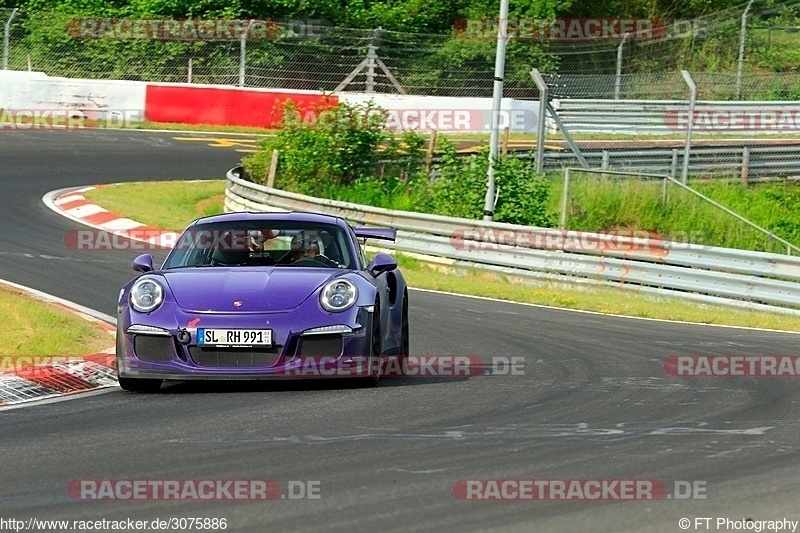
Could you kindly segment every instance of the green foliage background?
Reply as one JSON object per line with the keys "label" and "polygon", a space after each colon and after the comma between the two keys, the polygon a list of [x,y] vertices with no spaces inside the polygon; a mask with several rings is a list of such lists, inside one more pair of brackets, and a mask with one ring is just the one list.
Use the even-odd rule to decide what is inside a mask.
{"label": "green foliage background", "polygon": [[[273,151],[279,149],[279,160],[274,186],[302,194],[351,201],[362,204],[466,218],[479,219],[483,216],[488,165],[488,153],[459,158],[455,147],[444,135],[437,139],[441,157],[429,170],[425,163],[427,138],[411,130],[398,134],[385,128],[387,113],[370,102],[364,105],[339,104],[318,112],[314,121],[304,121],[290,103],[285,109],[283,126],[276,137],[262,140],[258,152],[242,160],[248,177],[256,183],[266,184]],[[511,157],[499,157],[495,169],[495,183],[500,194],[495,210],[495,221],[549,227],[554,219],[547,207],[549,186],[530,163]]]}
{"label": "green foliage background", "polygon": [[[30,54],[33,65],[45,65],[57,75],[92,77],[93,73],[122,79],[158,81],[184,81],[176,74],[186,69],[186,58],[193,57],[197,83],[237,83],[237,79],[202,79],[205,71],[237,71],[238,41],[210,47],[204,42],[159,42],[72,39],[65,30],[70,19],[84,17],[131,18],[288,19],[301,20],[316,19],[340,28],[373,29],[380,27],[388,31],[452,36],[435,49],[419,45],[416,54],[412,42],[405,43],[404,53],[389,67],[403,70],[403,86],[435,88],[441,84],[452,88],[456,82],[447,77],[481,79],[494,59],[495,41],[455,38],[453,29],[458,20],[480,18],[490,19],[498,17],[499,0],[389,0],[380,2],[365,0],[95,0],[0,0],[0,7],[20,7],[15,29],[12,61],[19,62],[11,68],[25,68],[24,59]],[[529,0],[511,3],[509,18],[630,18],[645,17],[667,20],[688,19],[740,5],[740,0],[609,0],[601,2],[579,2],[575,0]],[[625,66],[625,72],[688,69],[729,72],[735,65],[738,12],[731,14],[731,28],[725,27],[699,42],[692,40],[667,41],[655,51],[658,60],[645,51]],[[532,87],[528,72],[533,65],[543,72],[554,71],[567,60],[570,72],[604,72],[613,67],[604,55],[578,54],[559,59],[560,42],[509,41],[505,68],[508,86]],[[248,49],[248,69],[271,69],[273,77],[284,68],[302,69],[303,58],[322,57],[328,45],[316,39],[294,40],[288,52],[278,40],[254,42]],[[800,46],[781,47],[779,41],[762,46],[767,36],[754,35],[751,48],[753,68],[796,70],[798,63],[786,60],[800,53]],[[795,24],[795,15],[786,14],[776,23]],[[177,79],[159,79],[172,67]],[[278,81],[291,89],[290,79]],[[411,39],[424,44],[424,35]],[[758,0],[769,5],[774,0]]]}
{"label": "green foliage background", "polygon": [[[498,0],[388,0],[379,2],[366,0],[244,0],[31,0],[20,2],[16,0],[0,0],[0,7],[19,7],[26,13],[38,13],[52,11],[74,15],[118,17],[156,16],[178,18],[206,17],[225,18],[276,18],[297,19],[314,18],[326,20],[337,26],[356,28],[374,28],[380,26],[388,30],[424,33],[447,33],[458,18],[497,17],[499,6]],[[579,2],[575,0],[529,0],[510,3],[510,17],[583,17],[608,18],[659,17],[665,19],[684,19],[696,17],[742,4],[740,0],[610,0],[596,2]]]}

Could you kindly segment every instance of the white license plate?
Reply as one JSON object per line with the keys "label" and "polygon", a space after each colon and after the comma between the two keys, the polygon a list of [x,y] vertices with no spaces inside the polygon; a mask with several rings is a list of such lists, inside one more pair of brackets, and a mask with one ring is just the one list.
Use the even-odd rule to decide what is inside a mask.
{"label": "white license plate", "polygon": [[200,328],[197,330],[198,346],[272,346],[272,330],[266,329],[251,330],[245,329],[218,329]]}

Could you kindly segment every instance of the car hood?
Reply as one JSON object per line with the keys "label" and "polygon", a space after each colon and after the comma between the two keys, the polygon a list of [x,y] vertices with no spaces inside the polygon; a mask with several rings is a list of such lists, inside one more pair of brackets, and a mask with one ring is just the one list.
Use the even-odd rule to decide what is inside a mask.
{"label": "car hood", "polygon": [[340,270],[295,267],[254,269],[237,267],[239,268],[215,268],[211,270],[181,270],[173,272],[165,271],[163,274],[178,305],[184,310],[200,312],[205,311],[236,313],[273,312],[286,311],[296,308],[326,282],[345,273]]}

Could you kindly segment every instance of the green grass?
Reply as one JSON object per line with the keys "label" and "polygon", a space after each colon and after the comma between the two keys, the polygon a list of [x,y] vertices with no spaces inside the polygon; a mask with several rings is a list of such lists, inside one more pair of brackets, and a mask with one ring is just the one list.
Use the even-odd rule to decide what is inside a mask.
{"label": "green grass", "polygon": [[400,254],[395,254],[410,286],[414,287],[487,297],[519,302],[645,318],[653,318],[721,325],[730,325],[794,331],[800,331],[800,317],[758,312],[691,302],[675,298],[640,294],[630,290],[607,288],[583,288],[572,285],[543,282],[532,285],[511,281],[495,274],[478,271],[461,271],[448,266],[434,265]]}
{"label": "green grass", "polygon": [[[786,246],[753,228],[729,214],[674,184],[667,183],[666,203],[662,202],[662,180],[602,177],[573,173],[571,177],[567,213],[567,229],[585,231],[646,231],[667,240],[785,254]],[[689,183],[696,190],[793,244],[800,246],[800,183],[787,182],[746,185],[739,182],[696,182]],[[427,193],[419,188],[412,188],[393,177],[383,181],[361,180],[349,186],[330,184],[320,194],[326,198],[391,209],[412,211],[423,210]],[[559,220],[563,189],[563,175],[551,175],[548,210],[554,223]]]}
{"label": "green grass", "polygon": [[[662,204],[662,181],[653,180],[572,175],[570,181],[569,198],[567,208],[567,229],[588,231],[644,230],[659,235],[668,240],[744,249],[786,253],[786,247],[720,209],[673,184],[667,184],[667,202]],[[689,183],[696,190],[795,245],[800,244],[800,185],[791,182],[751,185],[747,186],[741,183]],[[564,179],[553,180],[549,209],[560,214]]]}
{"label": "green grass", "polygon": [[156,228],[181,232],[190,221],[200,217],[222,213],[225,187],[225,180],[210,180],[212,181],[139,182],[109,185],[86,192],[84,196],[89,200],[115,213]]}
{"label": "green grass", "polygon": [[4,321],[4,327],[0,329],[0,359],[4,370],[20,357],[47,357],[76,356],[92,354],[113,346],[113,337],[92,323],[77,316],[70,312],[0,284],[0,316],[15,318]]}
{"label": "green grass", "polygon": [[[545,283],[529,285],[485,272],[461,272],[450,267],[429,264],[402,254],[396,254],[411,287],[437,290],[573,309],[579,309],[631,316],[695,322],[800,331],[800,317],[796,317],[688,302],[677,298],[651,296],[621,289],[577,287],[573,285]],[[103,200],[97,200],[101,205],[127,217],[153,225],[153,212],[168,211],[174,214],[171,222],[174,228],[182,228],[202,210],[213,211],[222,209],[220,193],[224,187],[224,181],[191,183],[191,194],[179,190],[187,187],[187,182],[156,182],[125,184],[106,187],[90,193],[102,192]],[[111,208],[112,204],[121,207],[117,209]]]}

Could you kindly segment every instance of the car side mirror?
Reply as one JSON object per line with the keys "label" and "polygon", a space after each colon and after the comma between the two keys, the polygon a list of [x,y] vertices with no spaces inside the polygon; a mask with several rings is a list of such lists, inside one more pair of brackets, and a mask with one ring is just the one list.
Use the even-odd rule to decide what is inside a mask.
{"label": "car side mirror", "polygon": [[369,267],[369,270],[373,276],[377,276],[385,272],[388,272],[396,269],[398,265],[394,257],[384,253],[377,253],[374,257],[373,261]]}
{"label": "car side mirror", "polygon": [[153,262],[153,256],[150,254],[143,254],[138,256],[133,260],[132,265],[134,271],[145,273],[154,271]]}

